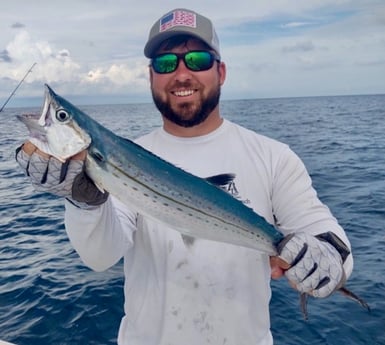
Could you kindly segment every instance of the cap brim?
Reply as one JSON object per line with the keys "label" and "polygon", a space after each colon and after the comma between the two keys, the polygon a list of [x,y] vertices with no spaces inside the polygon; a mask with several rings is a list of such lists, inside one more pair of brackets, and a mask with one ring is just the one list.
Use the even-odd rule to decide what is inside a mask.
{"label": "cap brim", "polygon": [[144,51],[144,55],[148,58],[152,58],[159,47],[164,41],[172,37],[177,36],[185,35],[193,37],[198,39],[204,42],[205,43],[214,50],[216,50],[215,49],[211,47],[210,43],[205,41],[199,36],[194,33],[189,31],[185,28],[181,29],[179,28],[175,28],[162,33],[160,33],[148,41],[145,46]]}

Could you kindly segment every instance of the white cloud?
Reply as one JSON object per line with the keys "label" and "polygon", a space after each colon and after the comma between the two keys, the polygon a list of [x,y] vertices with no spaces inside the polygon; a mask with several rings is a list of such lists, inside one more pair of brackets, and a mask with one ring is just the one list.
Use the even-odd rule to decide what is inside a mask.
{"label": "white cloud", "polygon": [[314,23],[308,22],[289,22],[291,23],[282,24],[281,27],[284,28],[296,28],[310,25],[314,25]]}
{"label": "white cloud", "polygon": [[135,83],[141,80],[146,73],[148,69],[144,66],[138,66],[133,69],[124,64],[114,64],[109,67],[104,69],[100,67],[89,71],[87,75],[87,80],[92,83],[99,83],[103,82],[107,80],[114,84],[116,84],[120,86],[127,85],[131,83]]}
{"label": "white cloud", "polygon": [[45,82],[62,82],[77,81],[80,66],[72,59],[69,51],[65,49],[58,50],[53,47],[46,41],[35,41],[25,29],[18,32],[12,41],[5,47],[9,58],[12,63],[2,73],[2,77],[6,77],[12,79],[19,80],[31,65],[36,62],[37,64],[32,73],[28,77],[25,83],[38,81]]}
{"label": "white cloud", "polygon": [[79,92],[83,93],[92,92],[95,94],[101,93],[106,95],[109,94],[120,94],[122,93],[136,95],[140,92],[143,96],[149,93],[148,67],[144,64],[139,63],[130,65],[126,64],[114,64],[104,67],[96,67],[90,70],[84,78],[82,79]]}
{"label": "white cloud", "polygon": [[[87,72],[87,64],[82,65],[73,58],[70,51],[65,48],[57,48],[51,45],[46,41],[36,41],[25,29],[18,32],[12,41],[8,43],[5,50],[7,57],[12,63],[7,65],[7,68],[1,74],[1,78],[7,78],[18,82],[34,62],[37,63],[32,72],[24,82],[34,87],[37,83],[45,84],[44,83],[60,85],[62,90],[66,92],[73,92],[75,85],[77,93],[84,94],[88,91],[95,93],[110,93],[122,91],[122,87],[126,87],[129,90],[137,92],[138,89],[144,91],[148,89],[147,74],[147,67],[144,60],[140,62],[132,59],[131,64],[127,64],[110,62],[94,62],[92,68]],[[127,55],[120,58],[127,60]],[[35,92],[41,93],[41,89]],[[29,90],[25,86],[24,90]],[[9,92],[9,89],[4,91]]]}

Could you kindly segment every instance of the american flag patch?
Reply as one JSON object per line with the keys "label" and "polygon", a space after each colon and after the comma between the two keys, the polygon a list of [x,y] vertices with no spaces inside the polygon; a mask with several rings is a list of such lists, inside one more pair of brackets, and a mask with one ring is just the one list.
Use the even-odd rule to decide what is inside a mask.
{"label": "american flag patch", "polygon": [[187,11],[177,10],[163,17],[160,21],[160,32],[162,32],[175,26],[185,26],[189,27],[196,28],[196,14]]}

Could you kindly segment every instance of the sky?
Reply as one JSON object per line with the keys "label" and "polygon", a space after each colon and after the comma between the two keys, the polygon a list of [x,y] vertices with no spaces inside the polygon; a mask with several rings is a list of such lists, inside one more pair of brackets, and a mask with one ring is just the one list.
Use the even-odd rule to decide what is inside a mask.
{"label": "sky", "polygon": [[151,101],[148,76],[148,59],[143,56],[143,48],[152,24],[170,10],[179,7],[189,8],[208,17],[213,21],[220,40],[222,59],[227,65],[227,78],[222,89],[222,99],[240,99],[367,94],[385,94],[385,0],[250,0],[216,1],[200,0],[190,1],[70,0],[63,1],[43,0],[14,0],[0,2],[0,107],[33,64],[36,63],[10,102],[10,107],[35,102],[43,97],[45,83],[49,84],[57,93],[79,104],[142,103]]}

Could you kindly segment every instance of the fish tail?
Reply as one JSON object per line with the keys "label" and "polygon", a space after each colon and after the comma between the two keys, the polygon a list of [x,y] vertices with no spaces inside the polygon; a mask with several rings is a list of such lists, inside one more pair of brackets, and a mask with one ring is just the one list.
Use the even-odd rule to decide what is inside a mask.
{"label": "fish tail", "polygon": [[[370,306],[361,298],[343,286],[344,287],[341,287],[337,290],[345,296],[353,300],[359,304],[369,312],[371,311]],[[309,320],[308,319],[307,304],[309,294],[305,293],[300,293],[300,308],[303,315],[305,321]]]}
{"label": "fish tail", "polygon": [[307,305],[308,295],[307,293],[300,293],[300,308],[305,321],[309,320],[308,319]]}
{"label": "fish tail", "polygon": [[344,296],[349,298],[355,301],[361,305],[362,307],[366,309],[370,312],[371,310],[369,305],[361,298],[349,290],[345,287],[342,287],[337,290],[338,291],[344,295]]}

